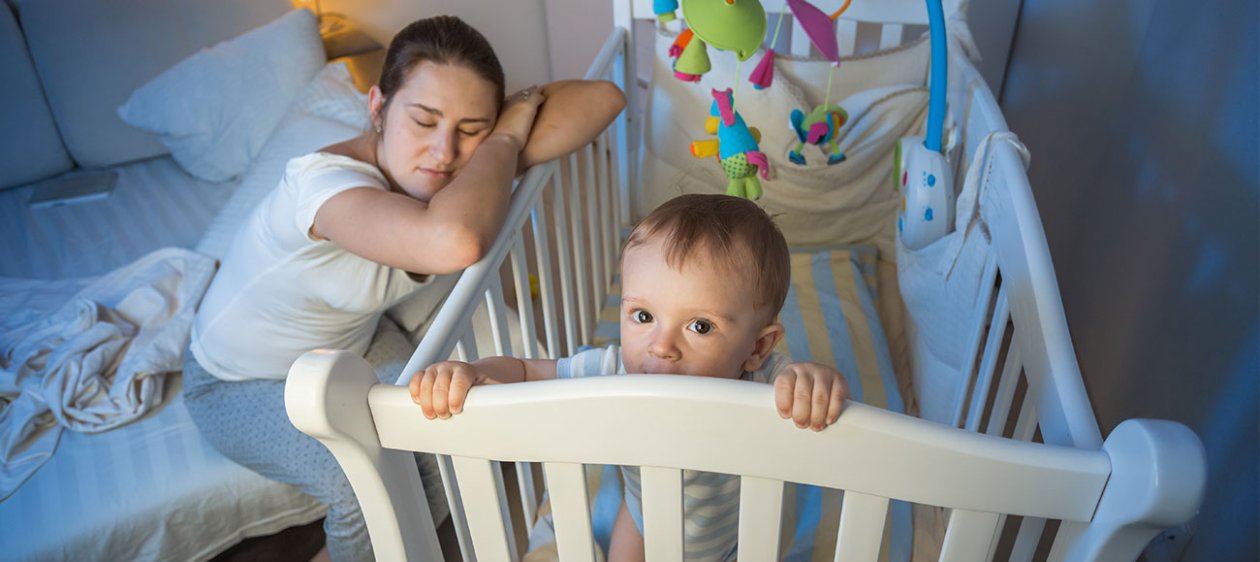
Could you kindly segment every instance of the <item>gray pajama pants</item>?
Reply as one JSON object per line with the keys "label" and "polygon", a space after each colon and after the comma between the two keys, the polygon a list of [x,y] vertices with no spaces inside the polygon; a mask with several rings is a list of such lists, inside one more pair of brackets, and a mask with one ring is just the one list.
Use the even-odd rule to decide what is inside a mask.
{"label": "gray pajama pants", "polygon": [[[188,409],[202,436],[225,457],[270,479],[295,486],[328,507],[324,527],[328,547],[333,561],[370,561],[374,559],[369,536],[357,500],[347,479],[331,452],[321,443],[292,427],[284,407],[284,382],[279,380],[223,381],[208,372],[196,361],[191,352],[186,350],[183,375],[183,395]],[[414,348],[391,321],[383,318],[367,357],[383,383],[393,383]],[[448,512],[435,460],[432,455],[416,454],[435,523],[443,521]]]}

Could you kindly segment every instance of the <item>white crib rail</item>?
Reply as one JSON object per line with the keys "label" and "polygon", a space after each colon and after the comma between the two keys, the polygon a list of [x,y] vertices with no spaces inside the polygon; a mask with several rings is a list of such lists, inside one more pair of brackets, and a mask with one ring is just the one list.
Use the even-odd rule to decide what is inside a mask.
{"label": "white crib rail", "polygon": [[1099,451],[1030,443],[966,431],[854,403],[848,404],[838,423],[822,432],[802,431],[776,416],[771,387],[727,380],[659,375],[596,378],[473,388],[463,413],[449,420],[425,420],[404,387],[377,384],[370,365],[357,354],[321,351],[305,354],[291,370],[286,388],[286,407],[296,427],[326,443],[341,462],[360,500],[379,559],[436,560],[436,542],[412,459],[396,451],[426,451],[451,456],[458,481],[462,483],[473,548],[480,560],[514,560],[516,554],[492,460],[544,463],[544,470],[570,473],[550,482],[552,492],[566,501],[554,504],[558,537],[582,560],[590,555],[589,505],[573,468],[578,463],[642,466],[646,543],[651,560],[681,560],[681,469],[741,475],[752,526],[740,524],[740,543],[762,553],[775,551],[783,482],[799,482],[847,490],[851,497],[842,508],[841,553],[876,554],[887,498],[953,509],[941,560],[979,560],[991,553],[1000,513],[1077,522],[1083,532],[1063,547],[1067,560],[1132,560],[1160,529],[1192,518],[1201,500],[1206,472],[1198,437],[1179,423],[1133,419],[1119,426]]}

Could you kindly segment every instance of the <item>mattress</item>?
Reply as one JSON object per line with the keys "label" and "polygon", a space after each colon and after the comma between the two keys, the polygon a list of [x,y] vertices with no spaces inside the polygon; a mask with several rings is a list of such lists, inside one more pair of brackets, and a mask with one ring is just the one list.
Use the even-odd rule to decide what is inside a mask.
{"label": "mattress", "polygon": [[31,208],[28,202],[40,184],[31,185],[0,192],[0,276],[45,279],[55,279],[101,275],[161,247],[172,246],[188,248],[194,247],[214,217],[236,190],[240,182],[211,183],[196,179],[186,173],[168,156],[115,167],[118,174],[116,186],[106,198],[58,206]]}
{"label": "mattress", "polygon": [[[172,376],[165,403],[137,422],[96,435],[65,431],[53,457],[0,506],[0,543],[4,560],[206,560],[247,537],[265,535],[322,518],[326,508],[291,486],[273,482],[224,458],[201,438],[179,394],[180,377]],[[189,177],[169,156],[120,166],[116,186],[107,198],[52,207],[31,207],[28,203],[37,185],[0,192],[0,277],[67,279],[100,276],[166,245],[187,248],[221,258],[238,226],[277,183],[289,158],[353,136],[363,127],[348,122],[365,116],[366,101],[354,94],[349,76],[341,65],[330,65],[308,86],[241,179],[217,184]]]}

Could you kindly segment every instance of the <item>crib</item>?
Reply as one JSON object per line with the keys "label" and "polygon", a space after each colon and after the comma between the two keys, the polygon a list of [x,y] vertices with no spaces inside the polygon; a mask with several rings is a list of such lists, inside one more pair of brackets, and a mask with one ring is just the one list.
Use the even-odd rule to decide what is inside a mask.
{"label": "crib", "polygon": [[[295,426],[325,443],[340,461],[358,494],[379,560],[438,560],[443,556],[410,451],[437,453],[463,560],[520,560],[523,531],[535,525],[543,499],[554,520],[555,548],[561,560],[596,560],[589,466],[632,465],[642,469],[645,543],[649,560],[682,560],[682,469],[740,475],[739,554],[744,561],[782,559],[793,523],[786,521],[785,482],[844,491],[824,557],[841,561],[889,559],[888,522],[893,501],[935,507],[945,516],[938,544],[939,560],[1133,560],[1158,532],[1193,518],[1202,498],[1206,475],[1203,448],[1191,430],[1172,422],[1139,419],[1123,422],[1104,441],[1084,389],[1019,144],[1012,141],[995,101],[969,59],[962,2],[949,1],[950,163],[973,208],[977,234],[952,245],[980,289],[964,304],[905,299],[905,367],[919,418],[851,401],[837,424],[819,433],[799,431],[773,414],[772,389],[734,381],[646,375],[473,388],[463,413],[447,421],[425,421],[403,387],[378,384],[367,362],[351,353],[327,350],[308,353],[293,365],[286,389],[286,408]],[[560,358],[599,341],[602,308],[615,298],[621,236],[653,203],[643,187],[654,100],[641,104],[643,77],[637,71],[635,21],[654,18],[647,0],[614,0],[614,29],[592,64],[586,78],[613,80],[628,94],[627,111],[594,142],[564,159],[534,167],[517,183],[505,228],[485,258],[464,272],[397,381],[403,386],[415,370],[448,357],[471,360],[486,354]],[[835,24],[843,55],[861,59],[864,37],[873,51],[892,52],[927,28],[922,1],[856,2]],[[949,315],[962,362],[946,365],[933,355],[934,317]],[[468,319],[482,306],[489,312],[494,349],[479,349]],[[800,33],[784,40],[802,61],[810,57],[809,44]],[[937,557],[915,538],[914,560]],[[506,482],[500,463],[514,463],[515,482]],[[768,14],[779,11],[783,2],[762,0]],[[895,246],[898,261],[911,259]]]}

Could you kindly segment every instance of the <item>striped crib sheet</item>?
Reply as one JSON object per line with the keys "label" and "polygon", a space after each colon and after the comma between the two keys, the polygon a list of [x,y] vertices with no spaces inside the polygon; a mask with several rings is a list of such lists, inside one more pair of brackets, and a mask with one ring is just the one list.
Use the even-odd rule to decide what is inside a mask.
{"label": "striped crib sheet", "polygon": [[[906,408],[898,387],[886,338],[877,310],[876,273],[878,251],[872,246],[848,246],[831,248],[794,248],[791,253],[792,281],[780,318],[785,328],[785,337],[775,349],[797,361],[811,361],[835,366],[846,377],[853,400],[903,413]],[[800,484],[785,490],[785,503],[783,560],[828,562],[833,559],[843,493]],[[910,559],[913,535],[911,503],[892,501],[880,560],[902,562]],[[615,278],[599,314],[593,344],[599,347],[619,342],[620,278]],[[601,476],[617,477],[617,471],[589,465],[587,469],[593,506],[619,505],[620,486],[602,485]],[[555,559],[551,523],[542,515],[530,537],[530,562]],[[597,540],[606,547],[608,538],[599,533],[611,528],[611,523],[596,520],[604,510],[592,509],[592,521]],[[545,515],[550,510],[545,506],[538,512]]]}

